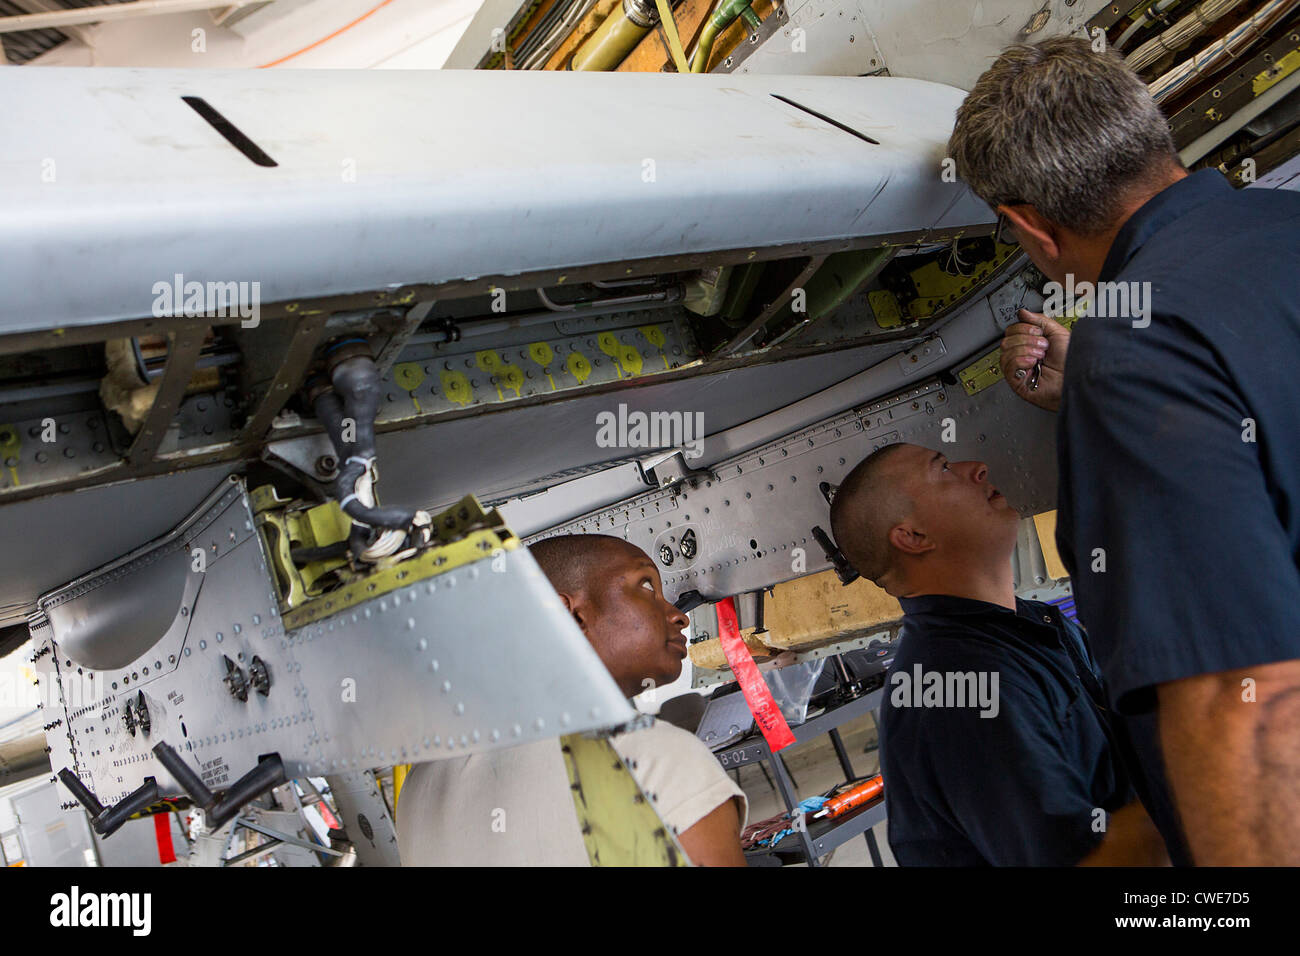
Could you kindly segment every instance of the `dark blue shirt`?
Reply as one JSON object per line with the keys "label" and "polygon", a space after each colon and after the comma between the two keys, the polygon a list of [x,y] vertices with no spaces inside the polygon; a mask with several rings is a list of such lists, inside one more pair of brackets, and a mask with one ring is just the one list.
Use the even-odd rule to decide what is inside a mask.
{"label": "dark blue shirt", "polygon": [[[1017,612],[983,601],[935,595],[901,599],[905,614],[897,655],[888,673],[881,706],[881,753],[888,813],[889,842],[900,865],[1074,865],[1104,838],[1104,815],[1131,802],[1133,796],[1108,719],[1099,671],[1080,628],[1051,605],[1017,600]],[[965,705],[953,694],[925,697],[925,687],[936,688],[930,674],[940,674],[947,690],[949,674],[982,674],[990,691],[997,675],[995,706],[985,706],[992,694],[972,702],[967,691]]]}
{"label": "dark blue shirt", "polygon": [[1070,344],[1058,432],[1059,475],[1058,544],[1116,710],[1137,716],[1132,735],[1141,772],[1136,782],[1177,863],[1187,855],[1155,733],[1155,686],[1182,678],[1300,658],[1300,270],[1300,194],[1279,190],[1233,189],[1218,171],[1205,170],[1179,181],[1149,200],[1121,228],[1104,263],[1101,280],[1150,282],[1152,321],[1145,329],[1124,318],[1085,317],[1077,323]]}

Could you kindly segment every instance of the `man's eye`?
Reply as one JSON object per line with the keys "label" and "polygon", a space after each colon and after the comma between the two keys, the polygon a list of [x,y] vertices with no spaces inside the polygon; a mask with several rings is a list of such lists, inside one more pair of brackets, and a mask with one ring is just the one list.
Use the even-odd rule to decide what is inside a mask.
{"label": "man's eye", "polygon": [[648,590],[654,592],[654,586],[652,582],[648,579],[642,581],[642,586]]}
{"label": "man's eye", "polygon": [[948,471],[950,470],[948,462],[942,462],[942,471]]}

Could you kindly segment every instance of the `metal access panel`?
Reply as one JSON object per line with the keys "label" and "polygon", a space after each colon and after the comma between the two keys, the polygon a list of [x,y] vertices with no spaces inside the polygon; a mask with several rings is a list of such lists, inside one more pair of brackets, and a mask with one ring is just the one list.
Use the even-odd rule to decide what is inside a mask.
{"label": "metal access panel", "polygon": [[[623,724],[635,714],[526,549],[516,546],[397,587],[286,632],[249,496],[241,479],[232,476],[171,533],[122,559],[42,597],[31,627],[41,681],[55,681],[64,706],[48,730],[53,767],[71,767],[106,806],[119,800],[153,776],[164,796],[179,796],[183,790],[151,753],[164,740],[181,754],[213,791],[223,790],[269,754],[279,754],[289,777],[330,774],[501,748],[539,738]],[[264,694],[249,686],[243,701],[233,694],[225,675],[233,667],[248,675],[263,667],[270,680]]]}
{"label": "metal access panel", "polygon": [[[961,89],[911,78],[797,77],[461,70],[167,70],[69,69],[0,71],[0,95],[9,121],[0,133],[5,169],[33,171],[0,178],[0,200],[9,214],[0,223],[0,333],[148,318],[162,312],[155,287],[179,274],[184,281],[256,283],[260,303],[298,307],[300,299],[366,293],[365,303],[412,304],[414,287],[495,278],[501,287],[527,288],[523,276],[609,263],[729,251],[743,261],[761,248],[811,243],[851,244],[955,234],[995,217],[962,183],[942,181],[940,167]],[[79,251],[93,245],[102,253],[88,259]]]}

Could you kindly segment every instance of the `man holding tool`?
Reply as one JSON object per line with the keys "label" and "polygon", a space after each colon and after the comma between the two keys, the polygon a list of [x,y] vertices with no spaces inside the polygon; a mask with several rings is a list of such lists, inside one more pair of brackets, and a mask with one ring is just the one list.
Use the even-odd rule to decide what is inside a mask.
{"label": "man holding tool", "polygon": [[[1142,315],[1083,316],[1073,334],[1044,316],[1024,312],[1003,339],[1002,370],[1018,396],[1060,413],[1058,543],[1099,656],[1112,707],[1134,717],[1140,788],[1176,862],[1216,865],[1300,864],[1300,494],[1300,412],[1295,379],[1300,363],[1300,195],[1286,190],[1233,189],[1216,169],[1187,173],[1174,149],[1167,123],[1141,80],[1111,53],[1095,53],[1086,40],[1062,37],[1008,49],[979,80],[960,109],[949,147],[960,177],[992,207],[1041,272],[1058,285],[1094,284],[1098,303],[1143,295],[1148,310]],[[1042,363],[1037,390],[1031,370]]]}

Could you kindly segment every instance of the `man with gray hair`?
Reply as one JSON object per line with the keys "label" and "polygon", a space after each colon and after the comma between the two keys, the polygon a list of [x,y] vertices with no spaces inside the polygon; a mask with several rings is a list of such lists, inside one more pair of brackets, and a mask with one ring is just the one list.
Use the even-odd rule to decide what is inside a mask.
{"label": "man with gray hair", "polygon": [[1188,174],[1175,152],[1165,120],[1140,79],[1114,54],[1094,52],[1086,40],[1062,37],[1008,49],[981,78],[961,106],[949,147],[960,177],[999,214],[999,232],[1018,243],[1058,290],[1086,287],[1095,301],[1145,301],[1141,316],[1084,311],[1073,333],[1042,315],[1022,311],[1003,339],[1001,369],[1018,396],[1061,413],[1058,425],[1059,507],[1057,540],[1102,667],[1112,707],[1129,716],[1139,764],[1138,787],[1176,862],[1217,865],[1300,864],[1300,467],[1300,409],[1294,378],[1300,363],[1300,195],[1280,190],[1234,190],[1215,168]]}

